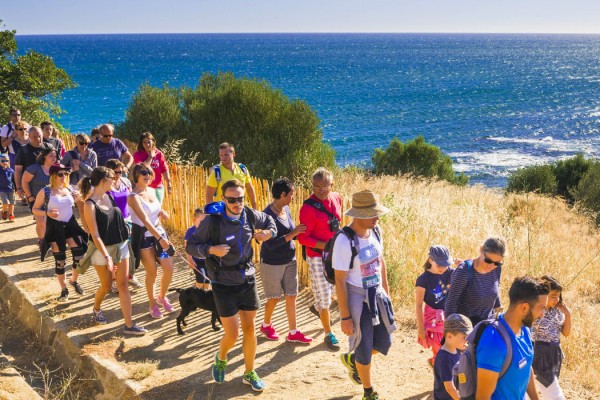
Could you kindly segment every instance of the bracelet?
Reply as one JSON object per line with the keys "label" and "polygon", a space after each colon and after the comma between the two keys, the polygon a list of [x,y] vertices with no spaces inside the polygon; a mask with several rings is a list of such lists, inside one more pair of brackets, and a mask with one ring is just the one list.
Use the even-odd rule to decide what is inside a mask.
{"label": "bracelet", "polygon": [[26,197],[28,199],[34,197],[32,198],[36,198],[32,195],[30,195]]}
{"label": "bracelet", "polygon": [[105,257],[103,258],[107,259],[111,259],[113,258],[109,255],[105,255]]}
{"label": "bracelet", "polygon": [[344,321],[352,319],[352,316],[349,316],[345,318],[341,318],[342,321]]}

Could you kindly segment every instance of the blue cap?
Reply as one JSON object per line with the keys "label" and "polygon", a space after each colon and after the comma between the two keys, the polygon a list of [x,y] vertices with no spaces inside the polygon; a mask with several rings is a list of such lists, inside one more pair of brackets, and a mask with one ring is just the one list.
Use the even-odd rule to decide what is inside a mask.
{"label": "blue cap", "polygon": [[204,208],[204,212],[205,214],[214,215],[225,214],[225,203],[222,201],[216,201],[218,202],[214,202],[207,204]]}
{"label": "blue cap", "polygon": [[440,245],[434,245],[430,247],[429,256],[436,264],[440,266],[447,267],[453,265],[454,261],[451,255],[449,250],[446,246]]}

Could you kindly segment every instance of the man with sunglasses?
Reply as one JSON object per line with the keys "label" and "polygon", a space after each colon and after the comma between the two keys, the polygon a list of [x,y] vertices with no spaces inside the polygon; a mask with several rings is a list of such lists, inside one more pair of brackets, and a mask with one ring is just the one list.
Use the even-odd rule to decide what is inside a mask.
{"label": "man with sunglasses", "polygon": [[[222,187],[224,203],[213,203],[205,211],[211,215],[204,219],[187,243],[186,252],[192,256],[206,259],[206,268],[210,278],[217,311],[225,331],[216,354],[212,371],[216,383],[223,383],[227,361],[227,355],[236,343],[241,325],[243,333],[243,352],[245,368],[243,383],[250,385],[254,391],[264,391],[265,385],[254,370],[254,364],[257,344],[255,322],[257,311],[260,305],[255,279],[255,268],[253,262],[253,252],[251,240],[264,241],[276,236],[277,231],[275,222],[269,215],[252,209],[244,204],[245,195],[244,184],[236,179],[225,182]],[[218,214],[209,212],[213,209],[218,209]]]}
{"label": "man with sunglasses", "polygon": [[98,159],[98,166],[104,166],[109,159],[117,159],[123,162],[128,170],[133,165],[133,156],[124,143],[120,140],[114,137],[114,127],[110,124],[104,124],[99,127],[100,139],[90,144],[88,147],[96,152]]}
{"label": "man with sunglasses", "polygon": [[20,147],[15,157],[15,179],[17,194],[22,197],[25,197],[25,193],[22,187],[22,178],[25,171],[28,167],[36,163],[38,155],[45,149],[53,147],[51,145],[44,142],[43,139],[43,134],[41,128],[36,126],[29,127],[29,143]]}
{"label": "man with sunglasses", "polygon": [[11,108],[9,113],[10,115],[10,122],[3,126],[0,130],[0,152],[5,152],[8,147],[17,136],[16,128],[15,124],[21,120],[21,111],[15,108]]}
{"label": "man with sunglasses", "polygon": [[474,326],[481,321],[492,317],[495,311],[500,313],[501,307],[499,294],[500,290],[500,280],[504,256],[506,251],[506,243],[504,239],[490,236],[479,249],[479,257],[470,260],[466,260],[457,267],[452,276],[450,288],[446,298],[444,312],[446,316],[457,313],[467,316]]}

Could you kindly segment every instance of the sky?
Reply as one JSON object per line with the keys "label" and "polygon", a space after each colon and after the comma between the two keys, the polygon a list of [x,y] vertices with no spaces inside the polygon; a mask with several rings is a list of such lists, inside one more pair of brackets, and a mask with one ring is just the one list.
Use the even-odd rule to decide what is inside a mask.
{"label": "sky", "polygon": [[118,0],[91,1],[87,0],[0,0],[0,17],[7,29],[17,29],[17,34],[122,33],[196,33],[295,32],[421,32],[484,33],[600,33],[600,1],[595,0],[363,0]]}

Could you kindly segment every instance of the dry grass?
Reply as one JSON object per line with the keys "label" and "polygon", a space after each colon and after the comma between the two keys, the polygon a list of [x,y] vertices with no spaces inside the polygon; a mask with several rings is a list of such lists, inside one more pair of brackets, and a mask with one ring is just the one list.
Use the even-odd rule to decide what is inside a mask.
{"label": "dry grass", "polygon": [[150,376],[153,372],[157,370],[160,364],[160,360],[150,360],[148,359],[143,362],[137,363],[127,363],[126,367],[129,373],[129,378],[136,381],[140,381]]}

